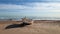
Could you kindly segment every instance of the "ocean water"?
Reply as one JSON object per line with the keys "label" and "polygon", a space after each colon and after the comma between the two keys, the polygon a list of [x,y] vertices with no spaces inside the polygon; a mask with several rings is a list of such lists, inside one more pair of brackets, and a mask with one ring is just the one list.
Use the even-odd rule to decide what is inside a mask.
{"label": "ocean water", "polygon": [[[60,20],[60,18],[58,17],[36,17],[32,16],[28,16],[26,17],[34,20]],[[10,19],[15,20],[22,20],[20,19],[25,17],[23,16],[22,16],[17,17],[19,16],[15,17],[7,16],[9,17],[5,16],[1,17],[0,15],[0,20],[6,20]]]}
{"label": "ocean water", "polygon": [[[53,17],[53,16],[51,17],[47,17],[47,13],[48,14],[50,15],[51,13],[55,15],[55,13],[53,12],[44,12],[38,11],[38,12],[33,10],[33,11],[28,10],[24,10],[14,9],[0,9],[0,20],[12,19],[13,20],[20,20],[20,19],[25,17],[26,16],[28,18],[35,20],[60,20],[60,17]],[[45,16],[46,14],[46,18]]]}

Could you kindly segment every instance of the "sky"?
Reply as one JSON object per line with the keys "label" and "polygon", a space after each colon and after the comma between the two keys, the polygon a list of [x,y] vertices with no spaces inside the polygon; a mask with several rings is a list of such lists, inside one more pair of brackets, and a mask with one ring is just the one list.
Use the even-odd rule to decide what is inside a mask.
{"label": "sky", "polygon": [[0,0],[0,16],[3,16],[1,15],[6,16],[10,16],[8,15],[13,16],[36,16],[49,17],[60,17],[59,13],[60,15],[60,0]]}

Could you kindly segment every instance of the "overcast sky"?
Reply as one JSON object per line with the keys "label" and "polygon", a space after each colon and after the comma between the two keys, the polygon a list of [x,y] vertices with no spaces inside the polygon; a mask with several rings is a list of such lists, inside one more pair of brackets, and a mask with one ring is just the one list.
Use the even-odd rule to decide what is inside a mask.
{"label": "overcast sky", "polygon": [[[0,0],[0,13],[1,13],[0,15],[2,14],[4,15],[3,12],[6,12],[7,11],[8,12],[6,15],[10,12],[10,15],[11,13],[13,14],[12,12],[15,12],[14,14],[16,15],[19,15],[20,14],[20,15],[25,15],[25,16],[46,16],[46,17],[60,17],[59,13],[60,14],[60,0]],[[2,13],[1,12],[2,12]]]}

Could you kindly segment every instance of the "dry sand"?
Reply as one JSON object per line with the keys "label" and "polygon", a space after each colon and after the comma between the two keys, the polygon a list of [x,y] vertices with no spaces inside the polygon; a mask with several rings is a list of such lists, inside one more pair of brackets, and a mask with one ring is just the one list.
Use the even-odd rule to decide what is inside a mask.
{"label": "dry sand", "polygon": [[17,24],[21,22],[19,21],[0,21],[0,34],[60,34],[60,21],[52,20],[47,21],[49,20],[35,20],[37,21],[33,21],[35,22],[31,25],[26,26],[21,28],[17,28],[7,29],[4,28],[11,24],[15,24],[16,23]]}

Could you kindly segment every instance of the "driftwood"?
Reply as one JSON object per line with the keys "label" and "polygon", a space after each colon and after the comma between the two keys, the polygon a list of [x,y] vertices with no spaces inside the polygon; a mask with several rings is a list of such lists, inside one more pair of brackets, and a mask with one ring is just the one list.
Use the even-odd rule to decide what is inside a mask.
{"label": "driftwood", "polygon": [[25,17],[26,18],[22,18],[22,22],[30,24],[33,24],[34,21],[31,19],[29,19]]}
{"label": "driftwood", "polygon": [[24,22],[20,24],[15,24],[9,25],[4,29],[8,29],[15,28],[24,27],[28,25],[31,25],[29,24]]}
{"label": "driftwood", "polygon": [[22,22],[21,24],[15,24],[9,25],[4,29],[16,28],[21,27],[25,27],[25,26],[33,24],[33,20],[31,19],[24,18],[23,17]]}

